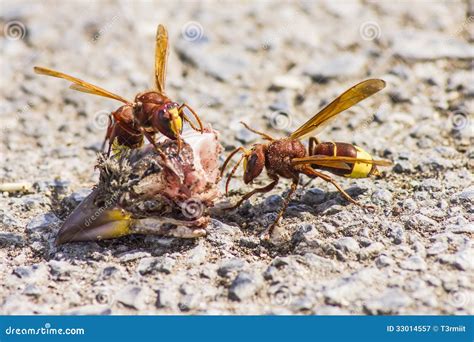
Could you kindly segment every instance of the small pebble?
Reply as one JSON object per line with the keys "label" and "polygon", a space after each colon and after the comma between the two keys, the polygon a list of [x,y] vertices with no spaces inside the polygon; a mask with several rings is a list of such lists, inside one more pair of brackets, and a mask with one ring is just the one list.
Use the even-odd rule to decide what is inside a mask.
{"label": "small pebble", "polygon": [[338,239],[334,244],[335,247],[345,253],[355,253],[359,251],[360,249],[359,245],[356,240],[350,237],[345,237]]}
{"label": "small pebble", "polygon": [[230,273],[241,270],[244,267],[245,263],[242,259],[236,258],[232,259],[228,259],[221,262],[220,265],[217,270],[217,274],[222,277],[227,277]]}
{"label": "small pebble", "polygon": [[257,279],[254,275],[246,272],[240,272],[234,280],[231,285],[229,291],[229,298],[233,300],[240,301],[244,300],[254,295],[262,285],[262,281]]}
{"label": "small pebble", "polygon": [[401,262],[399,266],[403,269],[413,271],[422,271],[426,270],[427,266],[425,261],[419,256],[418,255],[414,255]]}
{"label": "small pebble", "polygon": [[378,268],[382,268],[387,267],[394,264],[394,263],[393,259],[385,255],[380,255],[375,261],[376,264]]}
{"label": "small pebble", "polygon": [[170,274],[176,262],[174,259],[167,257],[148,257],[140,260],[137,270],[142,276],[151,274],[155,274],[159,272],[167,274]]}
{"label": "small pebble", "polygon": [[304,202],[310,205],[316,205],[320,204],[324,202],[326,198],[326,192],[318,188],[310,188],[312,189],[307,190],[304,195],[302,199],[303,201]]}
{"label": "small pebble", "polygon": [[392,196],[391,192],[385,189],[377,189],[372,195],[372,200],[375,204],[380,205],[389,205],[392,201]]}
{"label": "small pebble", "polygon": [[143,289],[139,286],[129,285],[124,288],[120,290],[117,294],[115,299],[122,304],[127,307],[132,309],[139,310],[144,308],[146,304],[146,295]]}

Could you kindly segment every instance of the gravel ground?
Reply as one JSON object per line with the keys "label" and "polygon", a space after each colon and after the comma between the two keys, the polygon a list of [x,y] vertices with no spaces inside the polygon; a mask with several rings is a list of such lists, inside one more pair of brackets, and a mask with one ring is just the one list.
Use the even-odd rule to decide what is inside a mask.
{"label": "gravel ground", "polygon": [[[443,314],[474,314],[474,235],[473,137],[473,9],[464,1],[435,2],[289,2],[175,2],[159,3],[118,1],[76,2],[45,1],[41,3],[8,0],[1,2],[1,78],[0,183],[25,182],[31,189],[23,193],[0,192],[0,314]],[[215,215],[206,238],[187,240],[149,236],[131,236],[109,241],[53,246],[54,238],[65,215],[83,199],[97,181],[96,154],[104,136],[107,113],[119,106],[116,102],[68,90],[66,82],[33,74],[33,65],[47,66],[78,76],[128,98],[152,85],[154,36],[158,22],[168,26],[172,47],[168,70],[168,93],[175,99],[189,102],[205,120],[219,131],[226,151],[258,141],[238,124],[241,119],[276,136],[285,136],[346,88],[370,76],[385,79],[388,88],[344,113],[318,137],[322,139],[355,143],[380,158],[388,158],[395,163],[379,179],[339,180],[340,184],[364,204],[373,203],[377,209],[372,214],[344,201],[334,188],[319,180],[300,187],[270,245],[259,240],[259,233],[271,222],[289,185],[285,180],[270,194],[258,196],[229,215]],[[250,189],[237,177],[232,182],[231,202]],[[269,183],[265,176],[260,176],[255,186]]]}

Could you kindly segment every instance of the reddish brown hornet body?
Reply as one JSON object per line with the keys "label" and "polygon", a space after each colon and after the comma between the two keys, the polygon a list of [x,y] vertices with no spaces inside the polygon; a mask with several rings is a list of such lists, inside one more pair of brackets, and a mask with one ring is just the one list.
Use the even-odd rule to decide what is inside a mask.
{"label": "reddish brown hornet body", "polygon": [[[118,95],[69,75],[51,69],[40,67],[34,67],[36,73],[65,79],[73,82],[70,88],[83,92],[114,99],[126,103],[110,114],[110,120],[102,149],[105,147],[105,143],[109,141],[108,155],[114,143],[131,148],[136,148],[142,145],[145,138],[156,147],[155,140],[155,134],[161,133],[173,140],[177,140],[179,151],[182,144],[181,135],[183,127],[183,121],[187,121],[193,129],[203,132],[201,120],[191,107],[184,103],[180,105],[170,100],[165,94],[166,63],[168,52],[168,35],[164,26],[159,25],[157,30],[155,56],[155,90],[148,91],[138,94],[133,102],[129,101]],[[189,110],[198,123],[199,128],[194,125],[184,112],[185,108]]]}
{"label": "reddish brown hornet body", "polygon": [[[127,104],[122,106],[112,113],[104,142],[110,141],[108,152],[109,154],[113,142],[117,139],[117,143],[131,148],[136,148],[142,145],[145,137],[154,145],[154,136],[158,131],[173,140],[178,140],[178,144],[181,145],[182,123],[183,119],[189,122],[192,128],[196,130],[202,131],[202,124],[198,116],[190,107],[185,104],[181,105],[170,100],[167,96],[155,91],[149,91],[137,95],[133,104]],[[193,114],[197,120],[200,127],[198,128],[191,122],[183,112],[184,108],[188,108]]]}
{"label": "reddish brown hornet body", "polygon": [[[351,144],[340,142],[318,142],[316,138],[310,137],[308,151],[309,156],[322,156],[361,159],[373,159],[369,154],[359,147]],[[377,176],[379,174],[376,163],[362,163],[360,162],[351,164],[347,164],[348,167],[341,168],[342,164],[336,166],[333,162],[326,165],[319,159],[316,164],[311,164],[311,167],[330,172],[335,175],[351,178],[364,178],[373,175]]]}
{"label": "reddish brown hornet body", "polygon": [[261,136],[269,142],[254,144],[250,150],[240,147],[236,149],[228,156],[222,168],[222,173],[231,159],[237,152],[242,152],[241,157],[228,176],[226,184],[226,193],[232,176],[243,159],[244,163],[244,182],[247,184],[253,181],[265,169],[272,182],[264,187],[255,189],[244,195],[235,205],[228,209],[235,209],[256,193],[265,193],[271,191],[277,184],[280,177],[292,180],[291,188],[275,221],[271,226],[267,228],[263,235],[268,237],[286,210],[292,195],[298,186],[300,174],[304,174],[311,178],[320,178],[334,185],[348,201],[357,204],[339,185],[334,179],[319,170],[327,171],[336,175],[353,178],[361,178],[379,174],[376,165],[385,166],[390,165],[390,161],[380,160],[373,160],[372,156],[357,146],[345,143],[319,142],[317,138],[310,136],[308,151],[299,139],[328,124],[329,120],[355,104],[381,90],[385,85],[385,81],[374,79],[362,82],[351,88],[341,95],[288,137],[279,139],[275,139],[265,133],[254,130],[244,124],[247,129]]}

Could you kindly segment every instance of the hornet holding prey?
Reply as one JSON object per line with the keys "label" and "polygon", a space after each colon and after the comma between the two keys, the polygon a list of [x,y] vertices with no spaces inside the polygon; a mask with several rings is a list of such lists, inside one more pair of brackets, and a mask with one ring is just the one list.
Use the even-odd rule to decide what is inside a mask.
{"label": "hornet holding prey", "polygon": [[[134,101],[130,101],[120,96],[94,85],[69,75],[50,69],[42,67],[34,67],[35,73],[65,79],[72,82],[71,89],[117,100],[125,104],[110,114],[108,126],[102,149],[109,140],[108,155],[110,155],[111,148],[117,139],[117,144],[132,148],[140,147],[144,141],[144,137],[158,149],[155,140],[156,133],[161,133],[173,140],[177,140],[179,151],[182,146],[182,137],[183,121],[187,121],[194,130],[203,132],[203,127],[200,118],[188,104],[184,103],[180,105],[168,98],[165,92],[166,66],[168,51],[168,33],[163,25],[159,25],[156,34],[155,61],[155,89],[137,94]],[[184,111],[186,107],[198,122],[199,128],[193,124]]]}

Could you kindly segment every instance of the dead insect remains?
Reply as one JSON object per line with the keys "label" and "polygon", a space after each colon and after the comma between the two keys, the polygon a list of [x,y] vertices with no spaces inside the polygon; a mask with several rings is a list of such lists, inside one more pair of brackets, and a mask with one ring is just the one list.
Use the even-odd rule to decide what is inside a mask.
{"label": "dead insect remains", "polygon": [[69,216],[62,225],[56,240],[56,244],[79,241],[110,239],[136,233],[191,238],[206,235],[206,227],[210,220],[208,209],[220,195],[217,186],[219,179],[218,159],[222,149],[218,139],[218,133],[209,127],[204,129],[204,133],[185,132],[181,150],[176,140],[164,139],[157,142],[160,153],[150,144],[137,149],[125,148],[112,158],[100,153],[97,167],[100,171],[100,180],[92,192]]}

